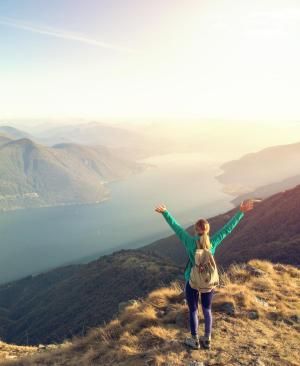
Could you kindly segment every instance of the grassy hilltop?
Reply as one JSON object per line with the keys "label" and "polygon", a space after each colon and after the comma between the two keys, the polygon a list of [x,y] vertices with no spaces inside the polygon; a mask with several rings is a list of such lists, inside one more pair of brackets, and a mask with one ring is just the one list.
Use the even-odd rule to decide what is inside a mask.
{"label": "grassy hilltop", "polygon": [[[255,366],[298,366],[300,362],[300,270],[293,266],[259,260],[251,260],[247,264],[231,265],[227,271],[221,274],[221,285],[218,289],[213,302],[213,320],[212,349],[195,351],[187,348],[182,342],[188,331],[188,309],[184,301],[182,283],[177,281],[166,287],[162,287],[151,292],[145,297],[131,302],[116,316],[104,326],[92,329],[86,337],[76,337],[70,342],[66,342],[49,351],[36,349],[34,355],[9,361],[4,359],[1,365],[9,366],[78,365],[87,366],[98,365],[139,366],[143,365],[154,366],[189,366],[194,361],[202,362],[206,366],[238,366],[242,365]],[[200,327],[203,328],[202,314],[199,310]]]}

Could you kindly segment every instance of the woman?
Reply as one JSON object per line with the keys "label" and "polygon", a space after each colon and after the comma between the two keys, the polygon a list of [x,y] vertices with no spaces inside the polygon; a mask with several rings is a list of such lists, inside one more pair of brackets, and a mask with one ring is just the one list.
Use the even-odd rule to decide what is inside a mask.
{"label": "woman", "polygon": [[208,249],[214,255],[216,249],[225,237],[231,233],[231,232],[243,217],[245,213],[253,208],[253,200],[247,200],[241,203],[239,209],[233,217],[217,232],[210,238],[209,236],[210,226],[207,220],[202,218],[197,221],[194,226],[194,236],[190,235],[187,231],[182,228],[171,215],[164,204],[158,206],[154,209],[163,215],[167,222],[174,231],[186,248],[189,259],[189,261],[185,269],[184,276],[186,282],[185,287],[185,295],[189,309],[190,329],[192,337],[188,337],[185,341],[186,344],[193,348],[198,349],[200,348],[200,340],[203,348],[211,348],[212,311],[211,313],[212,298],[214,293],[214,289],[209,292],[201,293],[201,302],[205,325],[205,331],[204,336],[199,338],[198,333],[198,311],[199,291],[192,288],[189,283],[191,269],[194,263],[194,257],[196,249],[199,248]]}

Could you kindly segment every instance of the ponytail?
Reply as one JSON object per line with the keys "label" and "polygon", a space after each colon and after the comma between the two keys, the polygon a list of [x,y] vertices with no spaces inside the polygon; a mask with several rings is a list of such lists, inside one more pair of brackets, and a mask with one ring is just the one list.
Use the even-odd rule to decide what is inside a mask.
{"label": "ponytail", "polygon": [[210,238],[207,232],[204,232],[200,237],[199,241],[198,242],[198,246],[197,244],[198,249],[205,249],[209,250],[211,249],[211,245]]}
{"label": "ponytail", "polygon": [[202,232],[198,241],[197,242],[197,248],[200,249],[205,249],[210,250],[212,246],[210,240],[209,234],[210,226],[207,220],[205,219],[199,219],[195,225],[195,229],[196,227],[200,227]]}

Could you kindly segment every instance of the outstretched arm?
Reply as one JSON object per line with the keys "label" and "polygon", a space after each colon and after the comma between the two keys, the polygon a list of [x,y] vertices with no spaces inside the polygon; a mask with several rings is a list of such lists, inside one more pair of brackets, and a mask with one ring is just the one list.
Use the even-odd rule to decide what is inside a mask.
{"label": "outstretched arm", "polygon": [[248,200],[244,202],[242,202],[239,209],[235,215],[217,232],[211,237],[212,249],[212,254],[214,254],[216,249],[220,244],[232,231],[237,225],[244,216],[245,212],[251,210],[253,207],[253,202],[252,200]]}
{"label": "outstretched arm", "polygon": [[162,214],[169,225],[175,233],[178,238],[180,239],[187,249],[190,249],[191,245],[193,241],[193,237],[183,228],[181,226],[170,213],[167,209],[165,205],[160,205],[154,210],[161,213],[163,213]]}

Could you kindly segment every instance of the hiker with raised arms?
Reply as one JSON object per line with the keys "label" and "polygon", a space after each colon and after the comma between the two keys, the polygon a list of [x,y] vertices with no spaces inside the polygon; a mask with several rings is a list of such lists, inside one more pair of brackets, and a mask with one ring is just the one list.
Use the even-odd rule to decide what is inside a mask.
{"label": "hiker with raised arms", "polygon": [[[209,234],[210,228],[209,222],[203,218],[199,219],[194,225],[194,236],[188,233],[172,216],[163,203],[154,209],[163,215],[167,222],[184,245],[188,255],[189,260],[185,269],[184,275],[185,281],[185,295],[189,309],[189,313],[191,337],[186,338],[185,343],[189,346],[195,349],[200,349],[200,342],[203,348],[209,349],[211,345],[212,315],[211,308],[214,289],[218,284],[219,277],[216,264],[213,256],[217,248],[227,235],[229,235],[244,216],[246,212],[252,209],[254,200],[249,199],[241,203],[238,210],[230,220],[218,231],[210,238]],[[198,309],[199,295],[200,293],[205,326],[204,336],[199,337],[198,332]]]}

